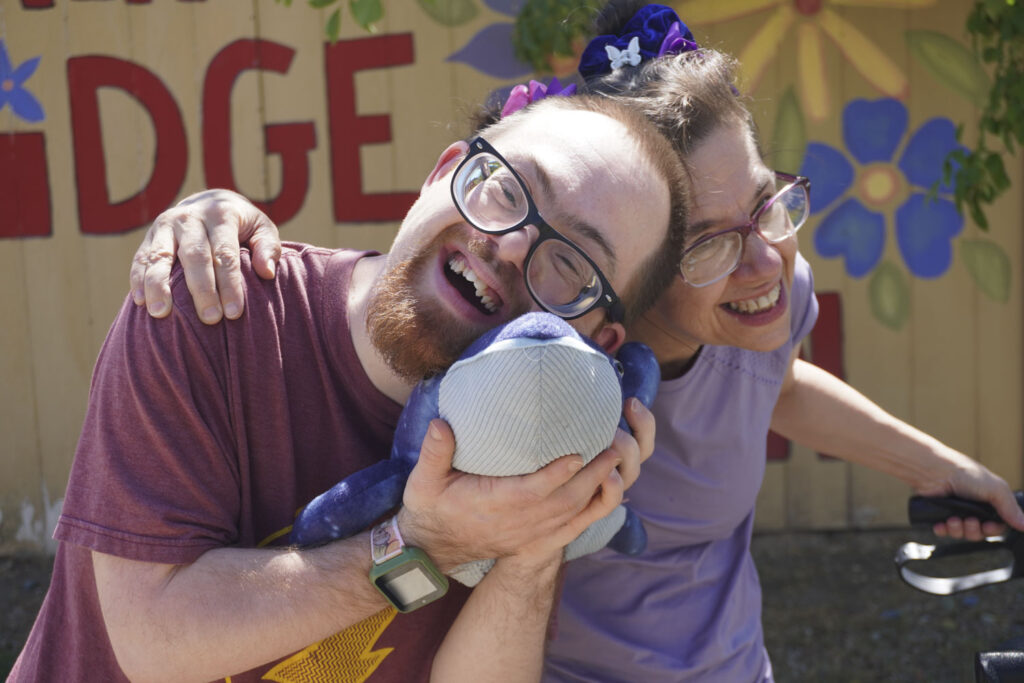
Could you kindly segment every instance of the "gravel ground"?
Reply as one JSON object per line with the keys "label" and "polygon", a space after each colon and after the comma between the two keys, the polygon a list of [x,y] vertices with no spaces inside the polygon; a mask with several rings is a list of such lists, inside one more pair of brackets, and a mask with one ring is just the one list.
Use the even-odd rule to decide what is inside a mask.
{"label": "gravel ground", "polygon": [[[891,560],[898,546],[907,539],[927,542],[927,536],[904,529],[891,531],[763,534],[755,537],[754,552],[764,588],[764,621],[767,644],[779,683],[828,683],[887,682],[968,683],[974,680],[973,661],[975,651],[993,649],[1010,639],[1024,637],[1024,583],[1018,582],[988,587],[957,596],[935,597],[910,589],[898,579]],[[0,557],[0,677],[5,677],[24,641],[49,583],[50,560],[39,557]]]}
{"label": "gravel ground", "polygon": [[[954,596],[933,596],[911,589],[898,578],[892,560],[898,547],[907,540],[930,543],[930,533],[905,530],[887,531],[757,535],[753,551],[764,587],[764,622],[767,645],[779,682],[900,682],[961,683],[974,681],[974,654],[978,651],[996,650],[1007,641],[1024,637],[1024,583],[1018,581],[985,587]],[[949,575],[965,574],[1010,563],[1009,553],[998,552],[948,565]]]}

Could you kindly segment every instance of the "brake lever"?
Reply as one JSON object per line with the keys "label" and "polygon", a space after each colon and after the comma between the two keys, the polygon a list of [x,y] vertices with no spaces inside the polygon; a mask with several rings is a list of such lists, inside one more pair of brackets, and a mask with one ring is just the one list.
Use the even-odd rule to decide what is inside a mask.
{"label": "brake lever", "polygon": [[[930,594],[948,595],[992,584],[1004,582],[1024,576],[1024,534],[1009,528],[1005,534],[977,542],[954,542],[937,545],[931,545],[909,542],[900,546],[894,560],[901,579],[914,588]],[[1003,522],[991,505],[955,497],[931,498],[914,496],[908,502],[908,517],[913,525],[931,525],[953,517],[973,517],[982,522],[989,521]],[[1010,550],[1012,561],[1006,566],[962,576],[950,577],[935,576],[916,571],[907,566],[909,562],[923,562],[949,556],[996,552],[1000,550]],[[1018,503],[1024,510],[1024,491],[1014,493]]]}

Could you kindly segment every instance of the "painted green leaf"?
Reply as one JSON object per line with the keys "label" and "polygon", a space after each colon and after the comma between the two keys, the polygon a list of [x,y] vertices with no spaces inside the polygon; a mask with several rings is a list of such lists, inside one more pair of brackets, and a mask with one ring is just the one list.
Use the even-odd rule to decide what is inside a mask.
{"label": "painted green leaf", "polygon": [[990,78],[969,47],[944,34],[931,31],[917,30],[910,30],[905,33],[906,40],[911,53],[935,78],[977,106],[982,106],[987,99],[990,86]]}
{"label": "painted green leaf", "polygon": [[776,117],[773,135],[774,165],[777,169],[791,173],[799,173],[805,152],[806,140],[805,120],[797,98],[791,86],[785,92],[780,101]]}
{"label": "painted green leaf", "polygon": [[338,0],[308,0],[309,5],[314,8],[324,8],[334,3]]}
{"label": "painted green leaf", "polygon": [[326,25],[325,30],[327,36],[331,43],[336,43],[340,35],[341,27],[341,11],[340,8],[334,10],[330,16]]}
{"label": "painted green leaf", "polygon": [[474,0],[416,0],[424,12],[437,22],[446,26],[458,26],[474,19],[478,13],[478,8]]}
{"label": "painted green leaf", "polygon": [[1009,257],[998,244],[985,239],[965,239],[960,241],[960,253],[969,273],[981,291],[995,302],[1006,303],[1009,299],[1011,279],[1011,266]]}
{"label": "painted green leaf", "polygon": [[372,26],[383,17],[383,11],[381,0],[350,0],[349,4],[353,17],[358,25],[368,31],[373,31]]}
{"label": "painted green leaf", "polygon": [[907,320],[910,308],[909,293],[906,277],[900,268],[887,261],[883,261],[877,267],[871,277],[869,284],[869,298],[872,311],[877,320],[890,329],[899,330],[903,327]]}

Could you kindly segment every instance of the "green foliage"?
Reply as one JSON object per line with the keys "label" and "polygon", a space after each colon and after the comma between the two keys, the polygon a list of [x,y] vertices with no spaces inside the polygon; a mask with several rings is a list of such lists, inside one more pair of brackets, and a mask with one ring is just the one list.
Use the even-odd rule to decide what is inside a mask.
{"label": "green foliage", "polygon": [[516,55],[519,59],[529,64],[538,72],[550,71],[548,60],[553,55],[570,56],[574,54],[574,42],[589,35],[592,21],[603,2],[596,0],[526,0],[516,19],[513,39]]}
{"label": "green foliage", "polygon": [[910,311],[910,298],[909,287],[902,269],[888,261],[883,260],[875,269],[869,282],[868,288],[869,300],[872,312],[876,319],[887,327],[895,331],[902,329],[909,317]]}
{"label": "green foliage", "polygon": [[457,26],[467,23],[477,16],[478,8],[473,0],[418,0],[421,9],[437,22],[445,26]]}
{"label": "green foliage", "polygon": [[969,273],[981,291],[995,302],[1005,303],[1009,301],[1012,275],[1012,268],[1009,257],[1001,247],[993,242],[981,239],[969,240],[965,239],[960,242],[961,257]]}
{"label": "green foliage", "polygon": [[[383,11],[382,0],[348,0],[349,10],[356,23],[368,32],[375,32],[375,23],[383,17]],[[331,12],[325,25],[325,35],[332,43],[337,41],[340,35],[342,22],[342,7],[337,7]],[[315,9],[325,9],[337,4],[340,0],[307,0],[309,6]],[[293,0],[274,0],[279,4],[290,7]]]}
{"label": "green foliage", "polygon": [[[1024,54],[1024,3],[1019,4],[1014,0],[976,0],[966,24],[975,52],[984,64],[993,65],[993,80],[978,121],[978,139],[974,151],[955,150],[947,157],[944,167],[944,181],[955,177],[955,201],[962,214],[965,206],[976,224],[983,229],[989,228],[983,206],[990,204],[1010,186],[1002,158],[1003,152],[1015,155],[1018,145],[1024,145]],[[1002,145],[999,151],[988,147],[993,136]],[[962,126],[958,131],[958,139],[963,132]]]}

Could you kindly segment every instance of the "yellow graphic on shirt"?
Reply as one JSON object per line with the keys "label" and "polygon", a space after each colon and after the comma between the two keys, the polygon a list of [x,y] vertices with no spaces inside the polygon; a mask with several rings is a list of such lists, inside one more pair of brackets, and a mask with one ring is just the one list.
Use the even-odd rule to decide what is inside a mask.
{"label": "yellow graphic on shirt", "polygon": [[394,648],[371,649],[398,612],[392,606],[381,612],[333,636],[306,648],[279,664],[266,674],[262,679],[282,683],[342,682],[347,683],[364,683]]}
{"label": "yellow graphic on shirt", "polygon": [[[397,614],[397,610],[391,606],[384,610],[318,643],[311,645],[280,663],[264,675],[261,679],[280,683],[365,683],[394,648],[371,649]],[[292,530],[290,525],[258,542],[257,547],[266,547]],[[225,683],[232,683],[228,677]]]}

